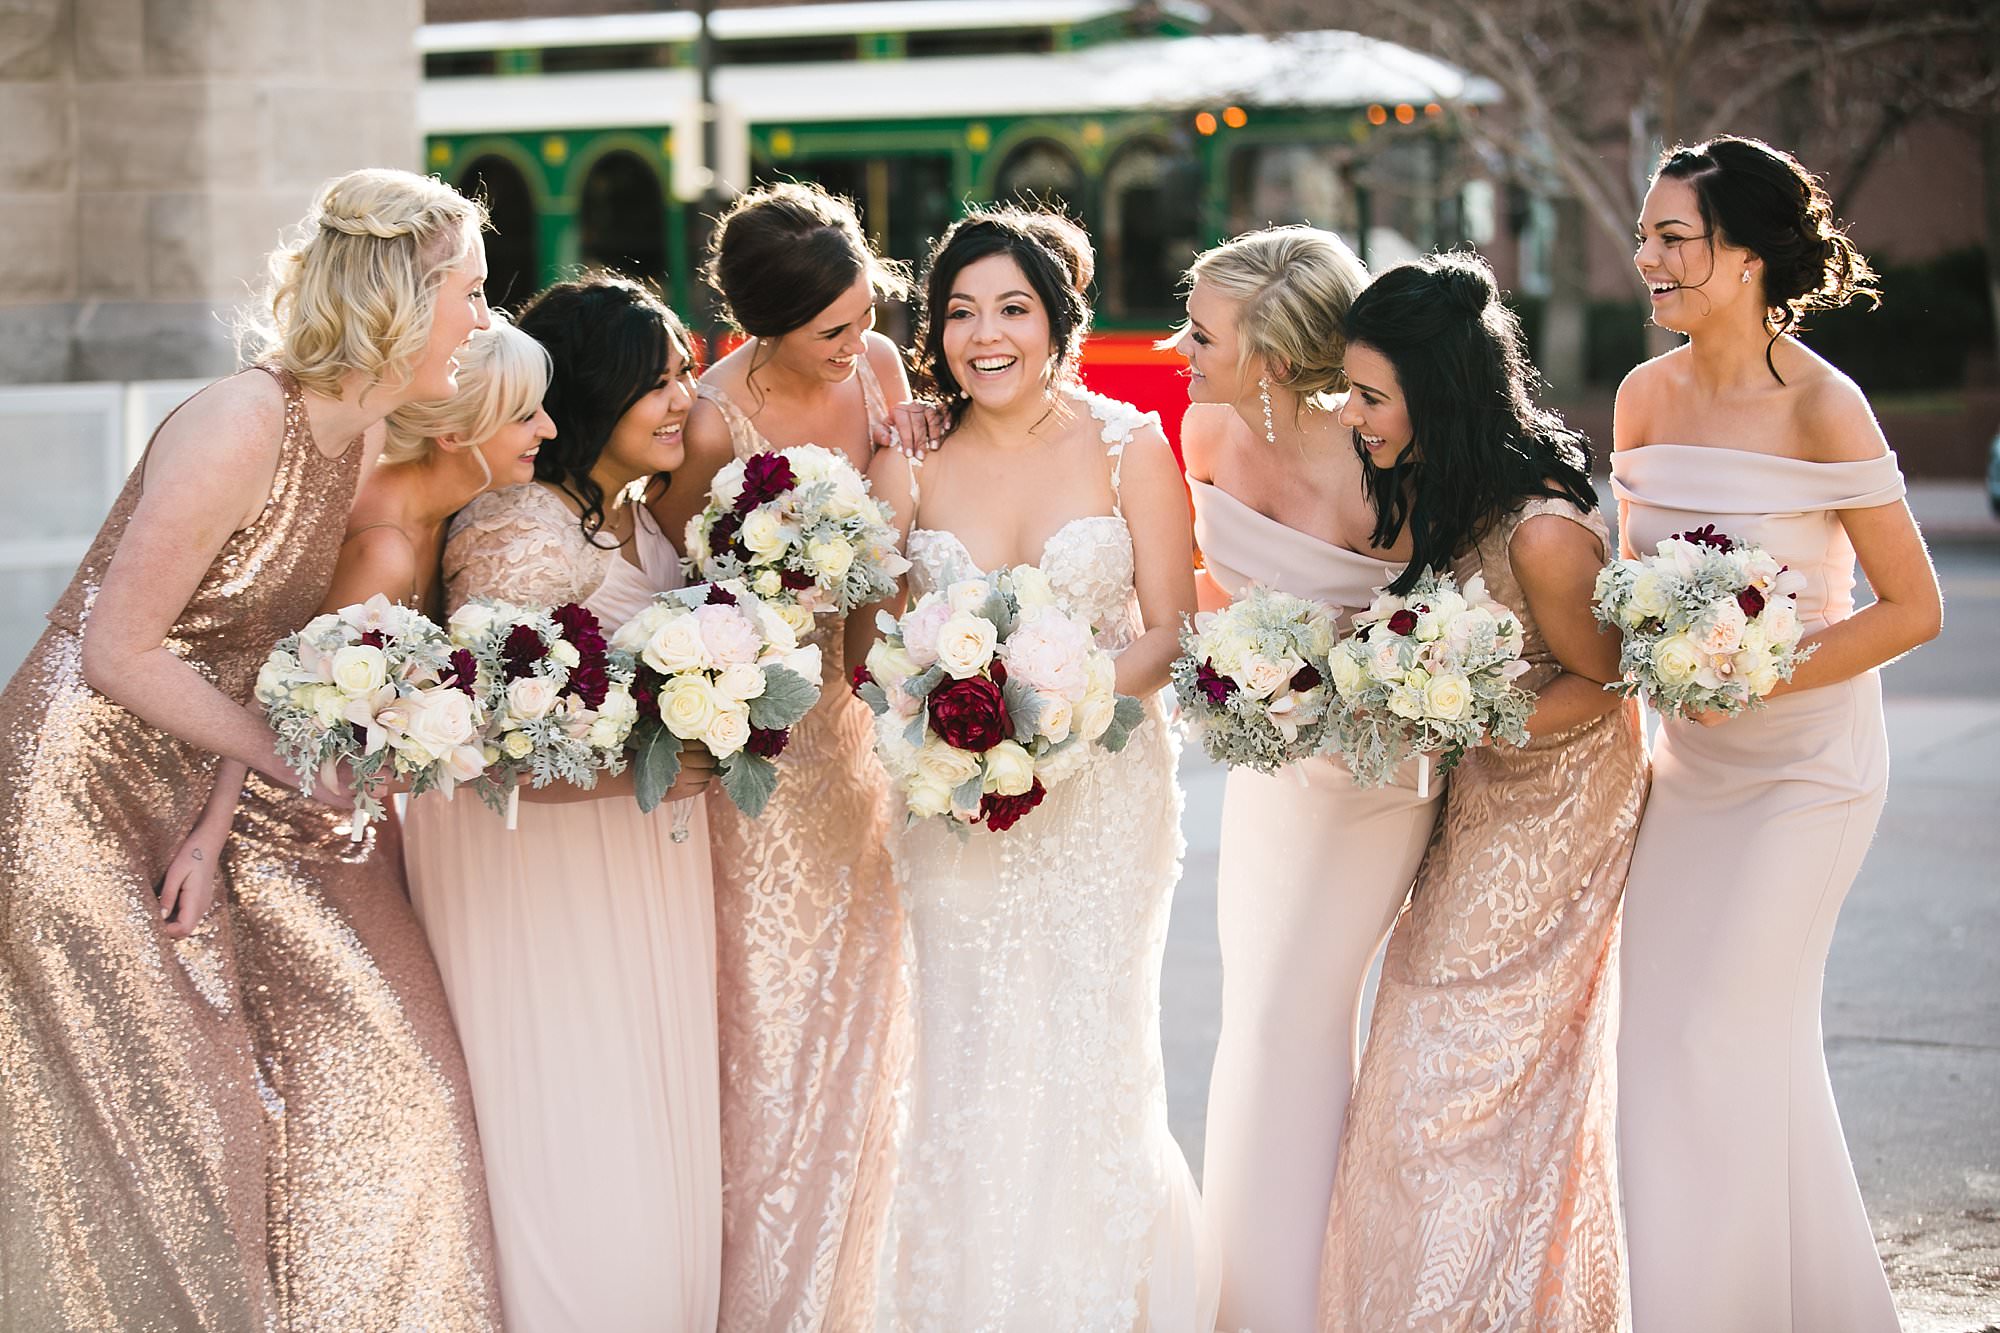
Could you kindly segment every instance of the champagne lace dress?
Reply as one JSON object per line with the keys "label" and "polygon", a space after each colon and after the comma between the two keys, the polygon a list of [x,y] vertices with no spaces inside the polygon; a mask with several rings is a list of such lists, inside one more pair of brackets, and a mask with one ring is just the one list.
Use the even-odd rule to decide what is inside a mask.
{"label": "champagne lace dress", "polygon": [[[843,620],[823,616],[814,638],[823,651],[823,698],[795,728],[781,763],[783,778],[761,818],[747,819],[717,790],[708,801],[715,863],[721,1029],[724,1232],[722,1327],[728,1333],[841,1333],[863,1326],[874,1303],[874,1276],[893,1161],[894,1098],[907,1061],[908,1019],[902,956],[903,917],[888,867],[884,774],[874,756],[872,714],[848,689],[842,655]],[[738,459],[775,448],[725,392],[704,383],[700,395],[722,412]],[[866,356],[856,362],[872,425],[882,421],[885,405]]]}
{"label": "champagne lace dress", "polygon": [[[1441,818],[1385,957],[1371,1028],[1343,1139],[1321,1278],[1321,1325],[1326,1330],[1607,1333],[1627,1326],[1626,1276],[1613,1137],[1619,904],[1649,780],[1635,705],[1623,704],[1590,722],[1516,747],[1475,748],[1452,774]],[[1603,520],[1560,499],[1535,499],[1501,519],[1455,565],[1459,581],[1483,573],[1489,594],[1519,615],[1526,634],[1524,688],[1537,689],[1560,673],[1512,571],[1508,546],[1522,521],[1551,514],[1582,525],[1608,550]]]}
{"label": "champagne lace dress", "polygon": [[[1044,1333],[1051,1330],[1207,1333],[1214,1328],[1220,1263],[1188,1168],[1168,1129],[1158,997],[1169,910],[1183,852],[1175,747],[1155,695],[1126,748],[1116,755],[1099,750],[1009,831],[958,837],[936,820],[897,834],[897,871],[910,912],[917,1037],[908,1134],[901,1149],[879,1327],[897,1333]],[[1131,535],[1118,512],[1074,520],[1052,535],[1039,559],[1062,608],[1093,624],[1101,646],[1117,652],[1141,634]],[[981,572],[953,532],[915,527],[909,537],[913,597]],[[1117,489],[1117,460],[1134,430],[1153,419],[1124,404],[1088,395],[1081,401],[1101,423]]]}
{"label": "champagne lace dress", "polygon": [[[1446,784],[1434,774],[1429,797],[1418,797],[1414,762],[1383,788],[1359,788],[1337,756],[1305,762],[1268,776],[1243,767],[1229,771],[1223,804],[1217,899],[1223,982],[1222,1020],[1209,1092],[1202,1182],[1204,1203],[1221,1242],[1224,1266],[1220,1327],[1267,1333],[1301,1333],[1315,1324],[1320,1263],[1342,1127],[1361,1053],[1361,998],[1371,966],[1412,887]],[[1214,485],[1190,478],[1197,540],[1211,577],[1233,597],[1253,582],[1322,602],[1347,618],[1400,570],[1281,524]]]}
{"label": "champagne lace dress", "polygon": [[[1656,747],[1657,776],[1631,869],[1625,929],[1619,1132],[1631,1250],[1634,1321],[1641,1333],[1889,1333],[1898,1323],[1840,1126],[1827,1072],[1820,1017],[1825,964],[1840,907],[1859,870],[1887,797],[1888,749],[1878,671],[1788,695],[1715,727],[1665,720]],[[1856,558],[1838,511],[1902,503],[1903,483],[1894,457],[1824,463],[1718,447],[1654,444],[1613,455],[1614,488],[1626,505],[1633,549],[1647,553],[1661,538],[1705,525],[1767,550],[1807,580],[1796,604],[1807,633],[1852,615]]]}
{"label": "champagne lace dress", "polygon": [[[29,1333],[60,1329],[239,1330],[276,1328],[278,1316],[266,1246],[266,1164],[284,1108],[258,1071],[240,985],[232,910],[221,902],[190,939],[171,941],[159,930],[157,887],[209,795],[219,759],[140,720],[84,682],[81,641],[92,603],[143,491],[144,461],[131,474],[43,634],[0,698],[0,1329]],[[270,495],[260,515],[229,537],[176,620],[165,645],[227,695],[246,701],[269,646],[316,614],[330,586],[364,451],[353,445],[330,459],[314,441],[300,387],[286,372],[269,370],[283,390],[286,421]]]}
{"label": "champagne lace dress", "polygon": [[[672,842],[673,806],[643,814],[630,794],[561,804],[520,801],[515,831],[474,797],[431,794],[410,802],[405,837],[411,894],[438,961],[464,1046],[487,1164],[505,1322],[529,1333],[697,1333],[715,1327],[721,1238],[713,910],[706,821],[696,806],[685,843]],[[547,488],[532,483],[480,496],[455,519],[443,561],[450,609],[480,594],[531,606],[579,602],[600,617],[607,636],[660,591],[680,585],[679,561],[642,506],[637,511],[639,564],[585,539],[575,516]]]}

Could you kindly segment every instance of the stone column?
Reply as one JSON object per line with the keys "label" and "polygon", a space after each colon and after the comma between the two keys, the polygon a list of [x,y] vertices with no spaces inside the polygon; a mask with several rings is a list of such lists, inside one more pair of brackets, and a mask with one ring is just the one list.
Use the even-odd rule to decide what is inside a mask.
{"label": "stone column", "polygon": [[414,167],[422,160],[414,106],[420,66],[413,42],[423,0],[7,0],[0,4],[0,301],[0,384],[73,380],[124,380],[216,375],[234,365],[230,317],[262,281],[262,260],[326,178],[363,165]]}

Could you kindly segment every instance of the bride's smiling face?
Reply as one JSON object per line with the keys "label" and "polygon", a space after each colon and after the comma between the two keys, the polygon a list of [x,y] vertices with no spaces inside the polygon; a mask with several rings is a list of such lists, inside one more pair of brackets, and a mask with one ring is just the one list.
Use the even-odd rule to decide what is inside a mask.
{"label": "bride's smiling face", "polygon": [[1004,253],[990,255],[966,265],[952,282],[942,339],[944,353],[952,375],[974,404],[995,411],[1043,394],[1054,349],[1048,312],[1015,258]]}

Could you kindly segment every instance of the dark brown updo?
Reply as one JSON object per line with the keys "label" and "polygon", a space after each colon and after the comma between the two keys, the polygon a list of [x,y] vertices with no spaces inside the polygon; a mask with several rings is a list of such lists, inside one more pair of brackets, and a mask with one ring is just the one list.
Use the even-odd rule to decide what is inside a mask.
{"label": "dark brown updo", "polygon": [[[1830,200],[1819,180],[1788,153],[1754,138],[1724,135],[1693,146],[1679,145],[1664,154],[1655,177],[1684,180],[1694,189],[1703,223],[1730,245],[1749,250],[1762,260],[1766,318],[1773,339],[1798,329],[1805,311],[1840,308],[1861,297],[1879,305],[1875,271],[1832,217]],[[1767,365],[1777,374],[1767,345]]]}
{"label": "dark brown updo", "polygon": [[739,331],[757,338],[776,338],[804,326],[848,290],[864,273],[879,296],[901,298],[910,290],[902,266],[873,253],[850,202],[811,183],[785,182],[759,188],[738,198],[716,224],[702,276],[722,299],[726,316]]}

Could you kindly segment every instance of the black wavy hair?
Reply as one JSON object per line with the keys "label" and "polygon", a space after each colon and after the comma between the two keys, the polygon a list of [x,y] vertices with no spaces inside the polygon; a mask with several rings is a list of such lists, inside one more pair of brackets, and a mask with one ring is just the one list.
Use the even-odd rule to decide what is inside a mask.
{"label": "black wavy hair", "polygon": [[582,532],[594,545],[605,519],[603,490],[590,475],[623,414],[655,387],[668,365],[670,347],[679,350],[692,369],[691,343],[685,325],[649,285],[608,271],[591,271],[545,289],[524,308],[515,323],[547,350],[553,368],[543,403],[556,428],[556,437],[544,442],[535,461],[535,478],[553,483],[580,503]]}
{"label": "black wavy hair", "polygon": [[913,362],[922,390],[939,401],[945,419],[944,434],[957,427],[963,408],[962,388],[951,371],[943,343],[946,312],[957,276],[970,264],[1002,253],[1014,258],[1047,313],[1050,325],[1053,376],[1058,382],[1075,377],[1092,314],[1081,282],[1086,282],[1094,259],[1078,250],[1071,233],[1082,233],[1061,216],[1008,205],[973,210],[948,228],[931,249],[925,265],[923,301],[915,332]]}
{"label": "black wavy hair", "polygon": [[1538,376],[1525,354],[1519,320],[1502,301],[1492,271],[1476,254],[1440,253],[1382,273],[1356,298],[1344,321],[1348,343],[1368,346],[1392,363],[1409,416],[1414,442],[1391,469],[1376,468],[1356,440],[1377,521],[1372,540],[1378,548],[1393,545],[1407,524],[1414,544],[1412,560],[1389,590],[1407,593],[1427,567],[1443,572],[1497,520],[1532,497],[1564,497],[1588,512],[1599,505],[1589,472],[1589,441],[1531,400]]}
{"label": "black wavy hair", "polygon": [[1804,311],[1838,308],[1864,296],[1877,306],[1881,299],[1872,267],[1832,217],[1831,203],[1820,181],[1788,153],[1754,138],[1724,135],[1693,145],[1678,145],[1664,153],[1654,177],[1683,180],[1693,187],[1704,226],[1732,246],[1750,250],[1762,261],[1766,322],[1771,334],[1766,351],[1767,369],[1782,384],[1771,353],[1778,338],[1800,328]]}

